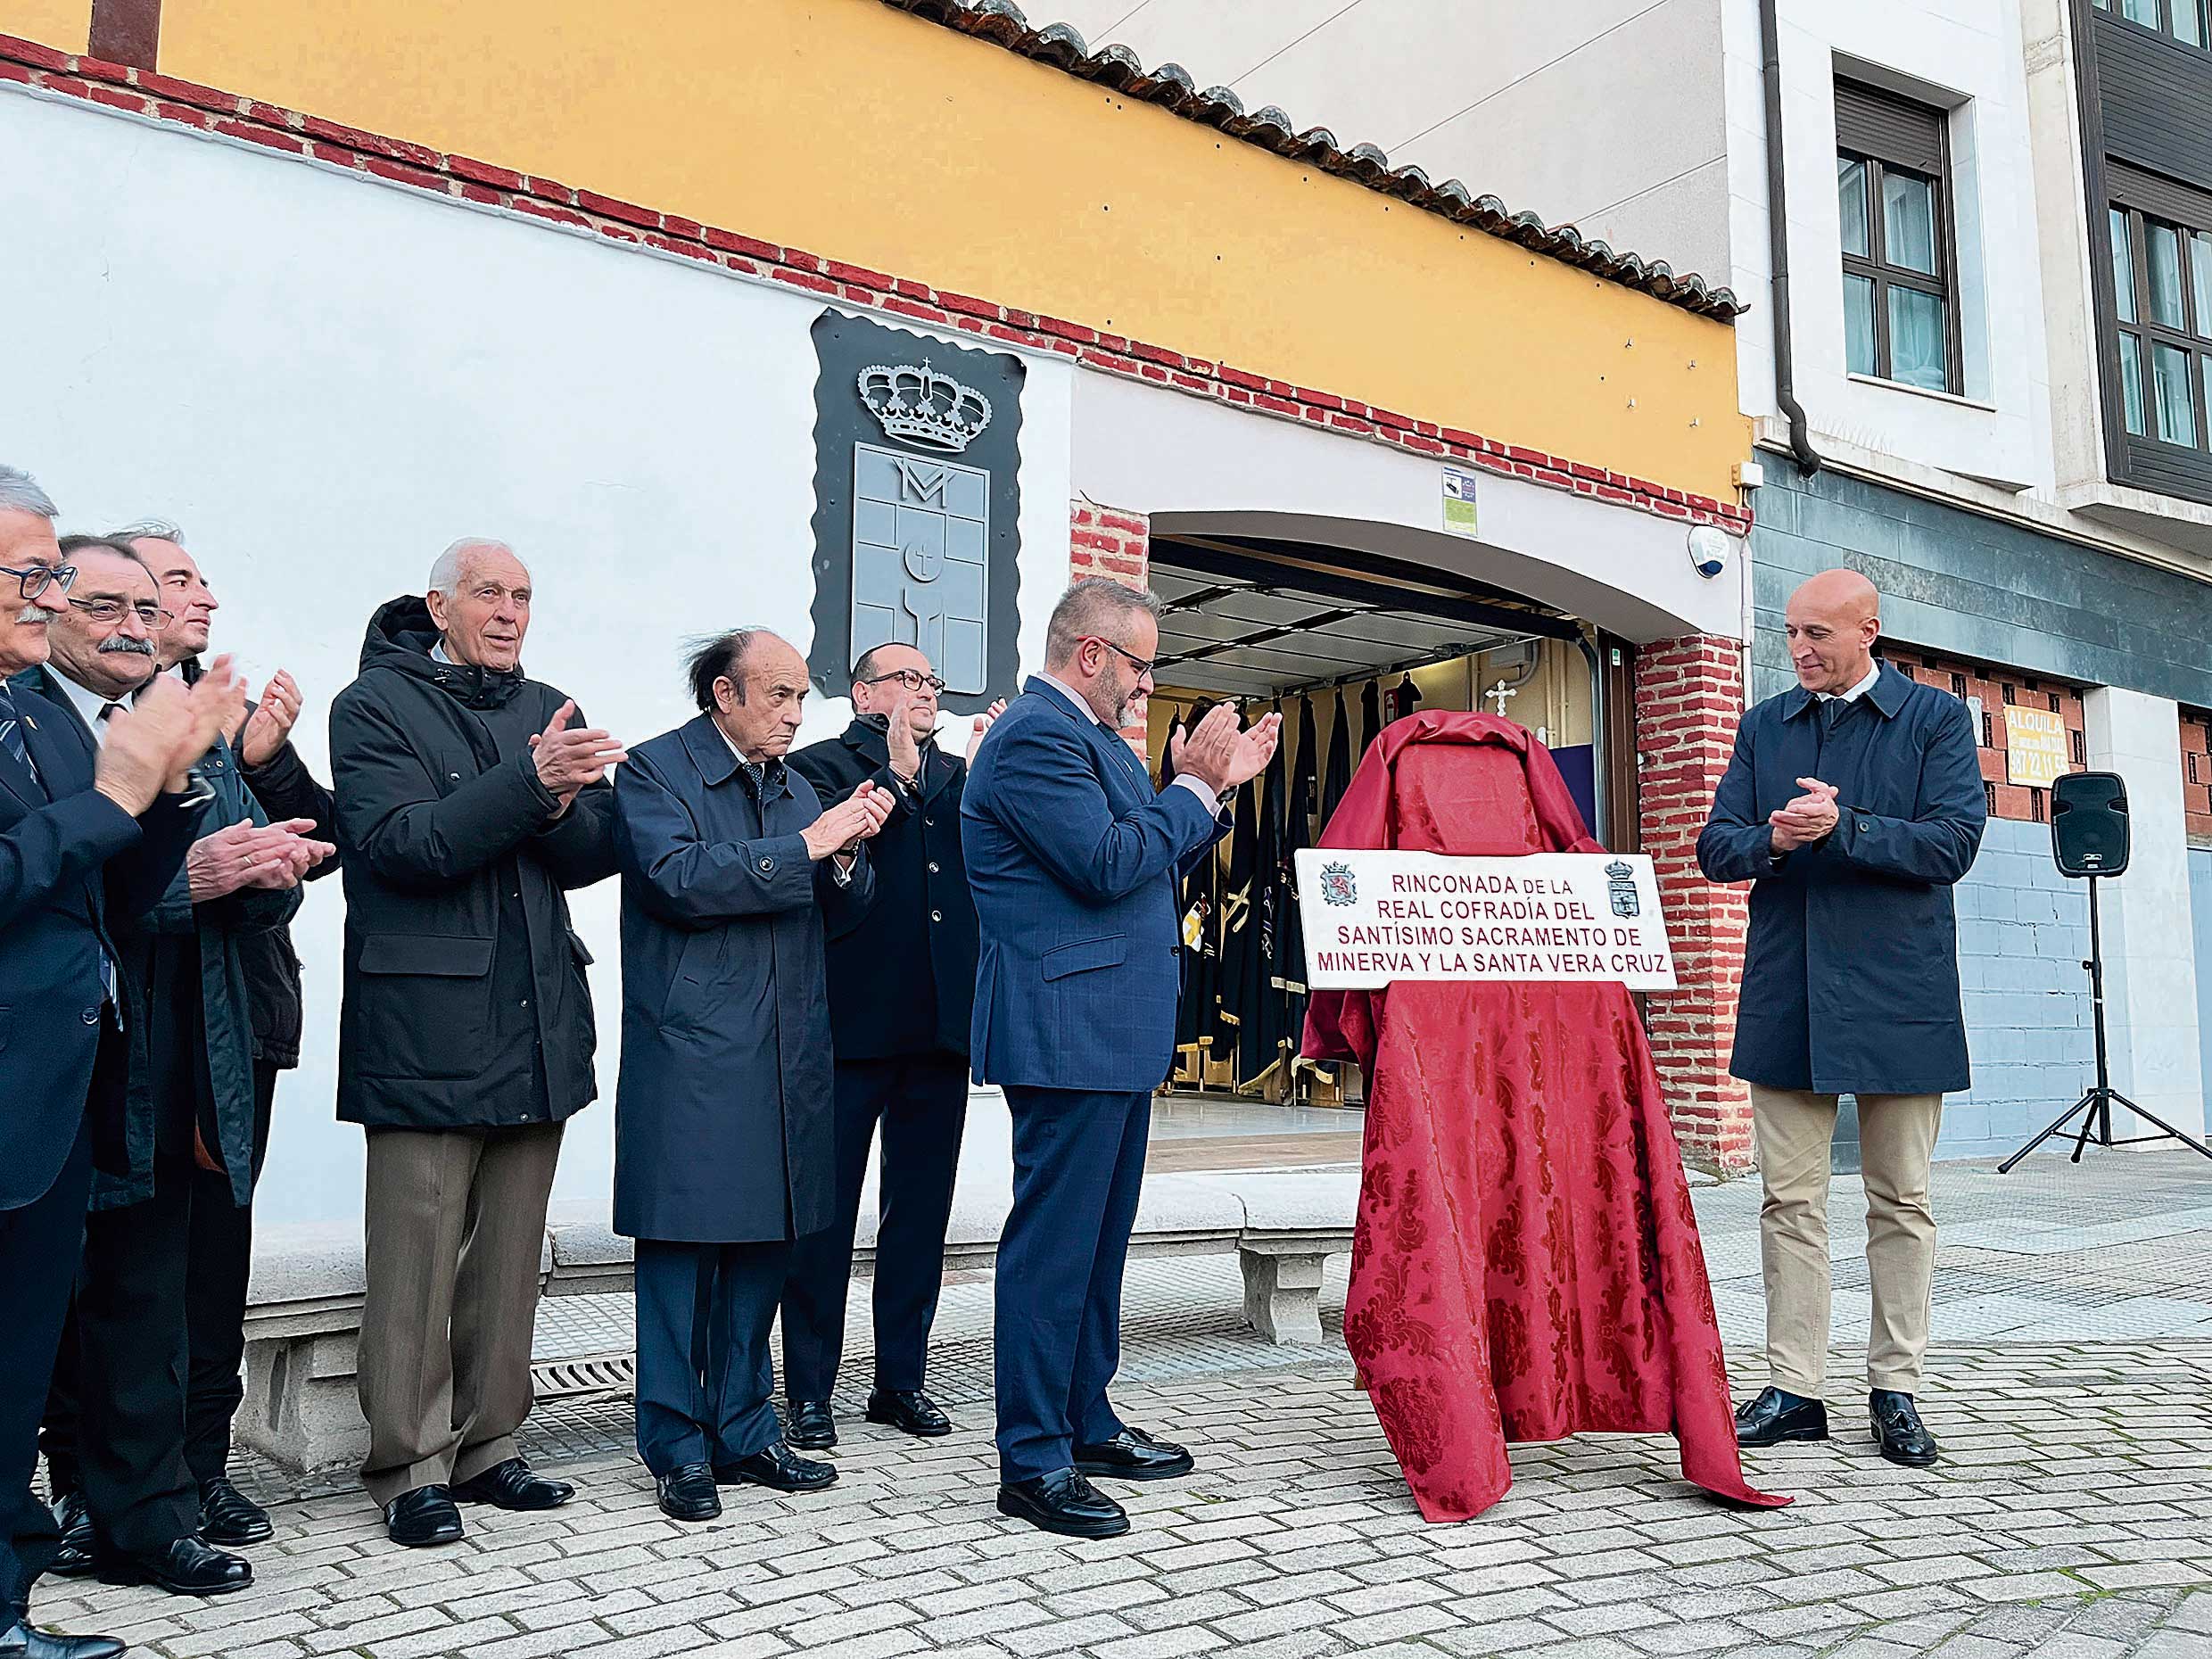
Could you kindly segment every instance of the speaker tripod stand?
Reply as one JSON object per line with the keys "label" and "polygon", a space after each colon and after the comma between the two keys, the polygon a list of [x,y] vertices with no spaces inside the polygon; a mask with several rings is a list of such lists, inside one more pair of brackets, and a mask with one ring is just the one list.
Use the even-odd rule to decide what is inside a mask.
{"label": "speaker tripod stand", "polygon": [[[2110,1086],[2105,1011],[2104,981],[2097,875],[2088,876],[2092,956],[2082,964],[2091,976],[2096,1074],[2094,1085],[2068,1110],[1999,1165],[1998,1174],[2008,1173],[2048,1138],[2069,1132],[2075,1143],[2068,1161],[2079,1164],[2087,1145],[2093,1143],[2104,1148],[2172,1139],[2212,1160],[2212,1148],[2166,1123]],[[2156,1126],[2161,1134],[2116,1138],[2111,1116],[2116,1105]],[[2078,1131],[2068,1131],[2068,1127],[2078,1113],[2082,1119]]]}

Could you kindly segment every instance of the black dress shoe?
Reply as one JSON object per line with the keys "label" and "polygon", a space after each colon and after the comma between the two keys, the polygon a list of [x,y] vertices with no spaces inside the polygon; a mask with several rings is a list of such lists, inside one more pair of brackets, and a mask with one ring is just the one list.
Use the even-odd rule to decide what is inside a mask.
{"label": "black dress shoe", "polygon": [[679,1522],[698,1523],[717,1519],[723,1512],[710,1465],[700,1463],[682,1465],[656,1479],[657,1503],[664,1514]]}
{"label": "black dress shoe", "polygon": [[451,1497],[456,1502],[489,1504],[502,1509],[519,1512],[533,1512],[553,1509],[571,1500],[575,1490],[572,1484],[536,1474],[519,1457],[506,1460],[451,1489]]}
{"label": "black dress shoe", "polygon": [[[16,1614],[12,1623],[0,1630],[0,1659],[116,1659],[127,1652],[127,1644],[109,1637],[70,1637],[41,1631],[31,1626],[26,1615]],[[6,1609],[0,1608],[0,1619],[11,1616]]]}
{"label": "black dress shoe", "polygon": [[1101,1539],[1119,1536],[1129,1531],[1130,1522],[1119,1505],[1094,1488],[1081,1473],[1072,1468],[1040,1477],[1001,1484],[996,1503],[1001,1514],[1024,1521],[1047,1532],[1078,1538]]}
{"label": "black dress shoe", "polygon": [[731,1464],[714,1465],[714,1479],[721,1484],[752,1483],[787,1492],[809,1492],[825,1489],[837,1482],[838,1472],[834,1465],[796,1457],[787,1441],[778,1440],[755,1454]]}
{"label": "black dress shoe", "polygon": [[433,1484],[411,1490],[392,1500],[384,1507],[384,1519],[391,1541],[409,1548],[434,1547],[458,1541],[464,1534],[463,1522],[448,1487]]}
{"label": "black dress shoe", "polygon": [[864,1414],[870,1422],[887,1425],[914,1436],[932,1439],[952,1433],[954,1424],[921,1391],[888,1391],[878,1389],[871,1393]]}
{"label": "black dress shoe", "polygon": [[1169,1478],[1191,1473],[1195,1464],[1191,1453],[1182,1447],[1156,1439],[1142,1430],[1127,1428],[1106,1442],[1090,1445],[1079,1444],[1073,1448],[1075,1468],[1081,1475],[1138,1481]]}
{"label": "black dress shoe", "polygon": [[819,1450],[828,1449],[838,1445],[838,1435],[830,1405],[828,1400],[792,1400],[788,1403],[785,1440],[789,1446],[802,1449]]}
{"label": "black dress shoe", "polygon": [[1738,1446],[1746,1449],[1764,1448],[1785,1442],[1826,1440],[1829,1432],[1824,1400],[1808,1399],[1770,1386],[1751,1400],[1738,1407],[1735,1414]]}
{"label": "black dress shoe", "polygon": [[273,1525],[268,1513],[240,1492],[227,1479],[219,1477],[201,1484],[200,1537],[210,1545],[232,1548],[265,1542],[273,1537]]}
{"label": "black dress shoe", "polygon": [[1920,1418],[1912,1396],[1896,1391],[1872,1390],[1869,1398],[1874,1439],[1878,1442],[1881,1457],[1894,1464],[1914,1468],[1928,1467],[1939,1460],[1937,1443]]}
{"label": "black dress shoe", "polygon": [[233,1593],[251,1587],[254,1579],[252,1565],[244,1558],[212,1548],[195,1536],[187,1536],[154,1551],[100,1553],[96,1559],[100,1582],[111,1585],[152,1584],[173,1594],[202,1597]]}
{"label": "black dress shoe", "polygon": [[78,1579],[95,1572],[93,1550],[94,1529],[87,1503],[81,1492],[70,1491],[62,1495],[54,1508],[62,1536],[56,1553],[45,1572],[51,1576]]}

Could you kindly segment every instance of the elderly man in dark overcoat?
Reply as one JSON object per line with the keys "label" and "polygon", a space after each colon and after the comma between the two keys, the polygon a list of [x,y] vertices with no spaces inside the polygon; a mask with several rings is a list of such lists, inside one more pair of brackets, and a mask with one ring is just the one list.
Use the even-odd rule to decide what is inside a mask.
{"label": "elderly man in dark overcoat", "polygon": [[1752,883],[1749,935],[1730,1071],[1751,1085],[1755,1143],[1764,1190],[1761,1222],[1770,1385],[1737,1411],[1739,1442],[1753,1447],[1828,1438],[1823,1385],[1829,1326],[1829,1261],[1826,1208],[1838,1095],[1855,1096],[1869,1215],[1868,1261],[1873,1308],[1868,1363],[1873,1436],[1886,1459],[1911,1468],[1932,1465],[1939,1454],[1914,1398],[1927,1341],[1935,1242],[1928,1172],[1944,1094],[1970,1084],[1951,888],[1971,867],[1985,826],[1986,801],[1972,722],[1965,703],[1878,659],[1878,595],[1862,574],[1834,569],[1806,581],[1789,598],[1785,623],[1798,685],[1746,713],[1697,849],[1710,880]]}
{"label": "elderly man in dark overcoat", "polygon": [[370,619],[359,677],[334,698],[329,720],[333,789],[347,905],[338,1064],[338,1116],[367,1130],[366,1281],[358,1387],[371,1440],[361,1475],[393,1541],[415,1548],[454,1543],[464,1534],[458,1502],[535,1512],[568,1501],[574,1488],[532,1472],[514,1440],[532,1403],[531,1355],[547,1207],[565,1121],[596,1098],[596,1030],[585,970],[591,958],[572,928],[565,894],[615,873],[612,788],[605,780],[623,749],[606,731],[586,726],[563,692],[525,675],[520,661],[534,596],[530,571],[505,543],[475,537],[453,543],[433,565],[425,595],[391,600]]}
{"label": "elderly man in dark overcoat", "polygon": [[834,1466],[797,1457],[786,1442],[774,1405],[770,1334],[796,1237],[830,1226],[834,1209],[831,1045],[824,971],[824,928],[842,931],[865,912],[874,881],[860,845],[880,828],[891,805],[886,791],[866,783],[825,812],[812,785],[783,761],[799,725],[809,676],[792,646],[763,630],[739,630],[703,642],[688,664],[697,717],[637,748],[616,785],[617,838],[623,880],[623,1026],[617,1107],[614,1227],[636,1241],[637,1439],[665,1514],[686,1522],[720,1515],[717,1482],[749,1482],[784,1491],[817,1490],[836,1480]]}

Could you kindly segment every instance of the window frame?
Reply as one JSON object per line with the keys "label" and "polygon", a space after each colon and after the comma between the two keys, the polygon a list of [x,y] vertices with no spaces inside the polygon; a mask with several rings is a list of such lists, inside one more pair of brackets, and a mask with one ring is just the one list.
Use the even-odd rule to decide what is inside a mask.
{"label": "window frame", "polygon": [[[2141,33],[2147,33],[2179,49],[2212,56],[2212,8],[2203,0],[2156,0],[2160,15],[2158,25],[2147,24],[2126,15],[2121,5],[2111,0],[2092,0],[2092,10],[2104,12],[2114,22]],[[2202,37],[2199,42],[2188,41],[2174,30],[2173,19],[2178,7],[2186,5],[2194,8]]]}
{"label": "window frame", "polygon": [[[2141,187],[2132,171],[2109,170],[2101,239],[2105,244],[2104,268],[2110,276],[2113,301],[2100,322],[2109,342],[2104,365],[2111,378],[2111,414],[2121,443],[2152,443],[2167,453],[2186,456],[2200,465],[2212,467],[2212,317],[2200,310],[2196,266],[2200,260],[2212,260],[2212,243],[2200,243],[2199,237],[2212,238],[2212,211],[2176,212],[2185,205],[2167,192]],[[2158,421],[2155,346],[2179,348],[2188,359],[2193,442],[2186,446],[2161,435]],[[2156,322],[2150,301],[2151,269],[2149,231],[2153,225],[2176,233],[2181,320],[2178,326]],[[2123,341],[2130,337],[2137,343],[2145,430],[2138,433],[2126,425],[2126,397],[2122,368]],[[2134,321],[2122,318],[2110,221],[2117,213],[2128,227]],[[2150,208],[2141,204],[2147,195],[2167,197]],[[2212,297],[2212,273],[2207,273],[2206,294]]]}
{"label": "window frame", "polygon": [[[1909,109],[1932,120],[1936,136],[1935,171],[1897,150],[1883,154],[1885,147],[1862,132],[1846,133],[1839,119],[1836,144],[1837,160],[1861,163],[1865,169],[1868,255],[1841,252],[1842,273],[1869,280],[1873,289],[1874,368],[1870,376],[1845,363],[1846,372],[1911,392],[1964,396],[1960,289],[1952,186],[1949,111],[1839,75],[1836,87]],[[1889,292],[1895,286],[1938,297],[1944,306],[1944,379],[1941,387],[1920,386],[1894,377],[1891,343]],[[1889,261],[1882,186],[1885,174],[1893,171],[1927,184],[1931,194],[1935,272],[1930,274]],[[1849,287],[1841,289],[1848,326]],[[1839,248],[1843,239],[1838,201]]]}

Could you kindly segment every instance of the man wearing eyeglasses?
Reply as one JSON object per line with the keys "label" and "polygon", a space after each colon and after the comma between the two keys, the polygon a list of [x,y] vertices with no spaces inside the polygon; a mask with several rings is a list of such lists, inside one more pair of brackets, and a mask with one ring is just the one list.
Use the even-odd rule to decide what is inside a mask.
{"label": "man wearing eyeglasses", "polygon": [[[968,761],[940,752],[935,741],[944,682],[915,646],[887,642],[866,652],[853,669],[854,720],[842,735],[795,752],[788,763],[832,806],[867,783],[887,795],[891,813],[871,846],[876,896],[863,920],[827,945],[827,972],[834,1048],[835,1217],[830,1227],[796,1241],[782,1300],[788,1441],[797,1449],[822,1450],[838,1443],[830,1400],[840,1361],[854,1234],[871,1148],[880,1127],[879,1222],[873,1287],[875,1368],[866,1417],[918,1437],[941,1437],[954,1426],[923,1391],[928,1340],[942,1283],[944,1247],[966,1111],[969,1035],[976,959],[976,920],[961,845],[960,805]],[[970,759],[1001,705],[972,719],[967,747]]]}
{"label": "man wearing eyeglasses", "polygon": [[[254,1088],[237,937],[283,925],[298,909],[300,879],[332,849],[306,837],[308,820],[269,824],[242,779],[230,744],[219,738],[199,769],[212,796],[184,868],[153,904],[113,911],[125,1063],[95,1072],[90,1111],[107,1153],[95,1181],[73,1323],[76,1364],[53,1404],[58,1445],[74,1440],[73,1452],[52,1457],[68,1519],[79,1505],[91,1522],[91,1551],[69,1564],[113,1582],[144,1582],[186,1596],[230,1593],[252,1582],[251,1564],[201,1539],[200,1493],[185,1461],[187,1312],[195,1207],[244,1204],[250,1197]],[[125,542],[70,536],[60,547],[80,573],[65,610],[54,619],[46,681],[98,747],[113,721],[161,672],[162,639],[176,623],[143,558]],[[210,1193],[202,1172],[223,1177]]]}
{"label": "man wearing eyeglasses", "polygon": [[1158,652],[1160,603],[1151,593],[1094,578],[1072,585],[1049,619],[1046,661],[980,747],[963,794],[962,831],[980,937],[970,1046],[978,1077],[1003,1086],[1012,1121],[1015,1193],[996,1256],[995,1346],[1001,1511],[1052,1533],[1100,1539],[1127,1531],[1127,1515],[1089,1479],[1152,1480],[1189,1473],[1191,1454],[1120,1421],[1106,1391],[1118,1366],[1122,1275],[1143,1169],[1153,1091],[1170,1068],[1180,980],[1177,886],[1182,871],[1226,830],[1217,813],[1223,796],[1264,769],[1277,743],[1279,719],[1271,714],[1242,732],[1234,709],[1222,704],[1171,744],[1177,777],[1156,791],[1145,763],[1121,736],[1149,697]]}
{"label": "man wearing eyeglasses", "polygon": [[96,1061],[120,1044],[113,1016],[118,951],[105,927],[109,882],[127,906],[159,895],[183,863],[190,830],[189,772],[219,731],[239,695],[227,662],[219,661],[199,688],[162,687],[108,722],[105,742],[95,749],[68,710],[29,688],[21,676],[44,664],[77,576],[53,534],[54,504],[25,473],[0,466],[0,1653],[14,1659],[111,1659],[125,1645],[109,1638],[52,1636],[29,1623],[29,1594],[61,1541],[53,1513],[32,1492],[37,1427],[83,1244],[94,1145],[86,1105]]}

